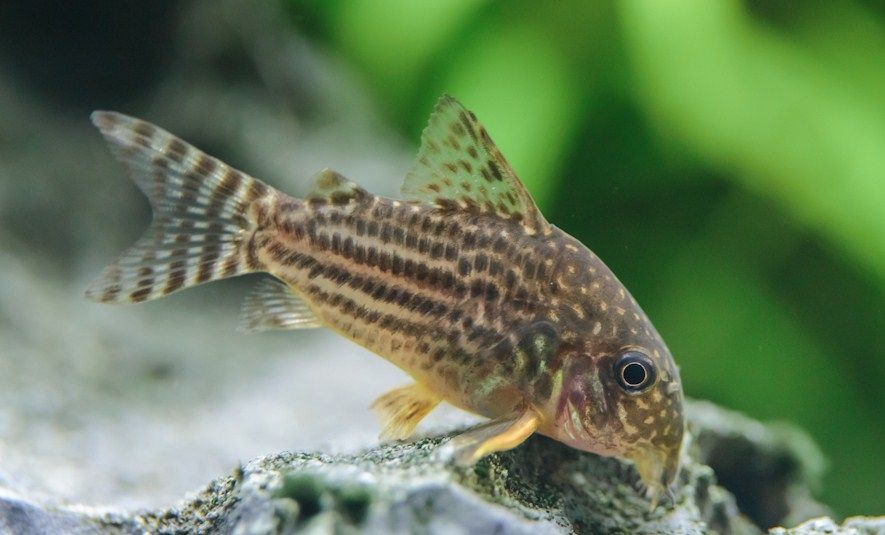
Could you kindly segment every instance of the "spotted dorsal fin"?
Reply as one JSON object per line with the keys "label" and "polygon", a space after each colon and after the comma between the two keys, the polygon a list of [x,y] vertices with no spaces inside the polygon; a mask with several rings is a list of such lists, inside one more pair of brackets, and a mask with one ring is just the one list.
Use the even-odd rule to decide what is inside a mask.
{"label": "spotted dorsal fin", "polygon": [[315,174],[313,179],[314,183],[313,188],[307,198],[309,199],[324,200],[330,201],[334,204],[344,204],[361,197],[370,195],[367,191],[355,183],[346,179],[345,177],[333,170],[326,168]]}
{"label": "spotted dorsal fin", "polygon": [[320,321],[311,311],[309,307],[301,298],[294,294],[286,283],[275,278],[264,278],[255,287],[244,302],[241,313],[241,320],[238,330],[247,333],[261,332],[268,330],[288,330],[321,327]]}
{"label": "spotted dorsal fin", "polygon": [[442,207],[490,213],[503,218],[518,220],[531,233],[545,233],[549,227],[530,195],[476,117],[451,96],[444,95],[439,101],[422,136],[422,144],[416,159],[408,173],[402,187],[402,193],[406,199],[434,203]]}

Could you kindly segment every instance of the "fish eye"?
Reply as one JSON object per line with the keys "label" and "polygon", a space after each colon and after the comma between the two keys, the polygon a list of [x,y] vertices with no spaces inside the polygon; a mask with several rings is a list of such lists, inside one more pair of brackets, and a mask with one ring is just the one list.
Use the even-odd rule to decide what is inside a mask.
{"label": "fish eye", "polygon": [[656,378],[656,370],[654,365],[650,358],[642,352],[636,351],[626,351],[618,360],[615,365],[614,371],[619,384],[626,391],[630,393],[638,393],[644,391],[654,383]]}

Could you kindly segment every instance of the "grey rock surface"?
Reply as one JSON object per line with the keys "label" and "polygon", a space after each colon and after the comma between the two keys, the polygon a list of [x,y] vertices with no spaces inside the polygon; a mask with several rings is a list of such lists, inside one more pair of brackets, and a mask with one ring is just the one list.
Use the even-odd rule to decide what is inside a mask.
{"label": "grey rock surface", "polygon": [[58,507],[42,503],[38,503],[4,489],[0,488],[0,534],[54,534],[89,535],[121,531],[107,525],[112,522],[122,522],[122,517],[116,517],[110,513],[103,513],[82,507]]}
{"label": "grey rock surface", "polygon": [[827,517],[822,517],[809,520],[791,529],[779,528],[772,529],[771,533],[775,535],[822,535],[833,534],[856,535],[880,535],[885,533],[885,517],[850,517],[840,524]]}
{"label": "grey rock surface", "polygon": [[[795,440],[799,431],[768,427],[705,402],[691,402],[688,409],[692,438],[684,456],[684,466],[671,497],[652,511],[638,486],[638,477],[628,462],[581,452],[537,435],[515,450],[487,457],[472,468],[460,468],[451,463],[447,445],[452,433],[405,442],[388,443],[356,453],[284,453],[259,458],[214,481],[176,507],[129,513],[102,511],[66,506],[41,505],[6,493],[0,496],[0,504],[10,532],[17,533],[40,527],[52,532],[165,533],[404,533],[409,532],[448,533],[760,533],[760,527],[740,509],[733,493],[718,484],[716,471],[699,460],[734,445],[735,437],[742,436],[743,463],[770,463],[786,459],[793,468],[784,472],[781,479],[758,479],[755,471],[747,470],[743,480],[732,479],[736,489],[769,496],[782,519],[826,513],[808,494],[818,456],[812,445]],[[774,533],[876,533],[885,520],[854,518],[839,526],[828,519],[817,519],[790,530],[774,529]]]}

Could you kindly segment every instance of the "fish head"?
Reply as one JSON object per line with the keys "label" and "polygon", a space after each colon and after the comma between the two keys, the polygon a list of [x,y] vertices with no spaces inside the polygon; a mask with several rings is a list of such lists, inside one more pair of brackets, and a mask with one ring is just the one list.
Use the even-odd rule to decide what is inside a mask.
{"label": "fish head", "polygon": [[562,380],[551,402],[553,428],[547,434],[576,448],[602,455],[626,458],[632,460],[654,504],[660,492],[669,488],[678,474],[684,432],[683,391],[678,369],[668,348],[644,312],[617,279],[598,260],[594,265],[595,281],[606,280],[597,293],[579,295],[585,314],[581,321],[572,321],[568,341],[560,346],[567,354],[559,355],[562,366]]}
{"label": "fish head", "polygon": [[684,431],[682,386],[675,364],[665,347],[647,347],[631,344],[603,354],[573,353],[564,371],[562,386],[555,411],[554,438],[579,449],[607,456],[623,457],[633,461],[649,495],[653,500],[673,483],[678,472]]}

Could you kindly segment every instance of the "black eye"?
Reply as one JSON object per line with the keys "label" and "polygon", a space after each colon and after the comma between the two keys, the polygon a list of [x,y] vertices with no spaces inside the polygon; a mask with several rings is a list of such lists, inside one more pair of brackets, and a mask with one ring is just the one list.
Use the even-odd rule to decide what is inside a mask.
{"label": "black eye", "polygon": [[655,366],[647,355],[638,351],[628,351],[623,354],[615,364],[615,375],[622,388],[629,392],[634,393],[642,391],[646,389],[655,382],[656,375]]}

